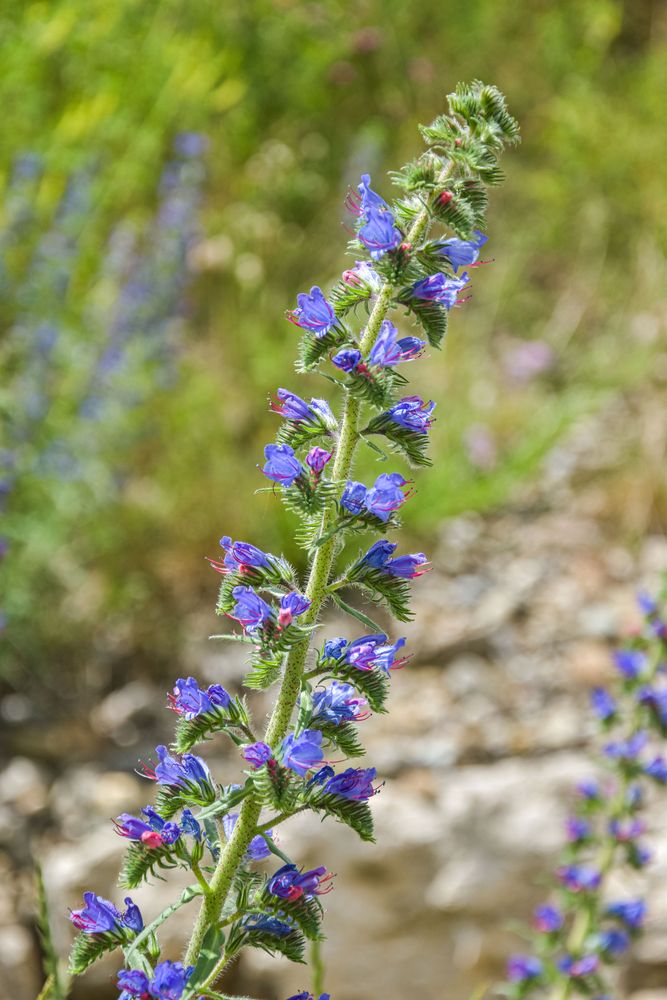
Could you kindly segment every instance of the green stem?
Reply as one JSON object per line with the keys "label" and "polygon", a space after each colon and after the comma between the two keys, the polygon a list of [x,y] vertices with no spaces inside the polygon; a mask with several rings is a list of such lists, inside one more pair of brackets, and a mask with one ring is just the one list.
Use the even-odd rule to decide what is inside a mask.
{"label": "green stem", "polygon": [[[197,919],[185,956],[185,965],[195,964],[207,928],[218,921],[235,874],[256,831],[261,808],[260,802],[252,792],[244,801],[231,837],[222,851]],[[277,746],[287,735],[294,707],[299,697],[310,641],[306,639],[294,647],[288,655],[278,695],[263,740],[272,747]],[[346,393],[332,476],[333,481],[341,483],[340,493],[351,473],[357,441],[361,406],[359,399]],[[337,546],[335,535],[318,547],[313,557],[306,592],[312,604],[302,619],[304,625],[316,623],[325,599]],[[360,342],[360,350],[365,355],[374,343],[391,304],[394,293],[394,286],[386,280],[379,292]],[[416,218],[407,236],[407,242],[414,244],[422,239],[430,223],[429,211],[425,206]],[[326,535],[336,517],[336,506],[332,501],[323,513],[320,535]],[[451,169],[448,164],[441,173],[440,182],[444,181]]]}

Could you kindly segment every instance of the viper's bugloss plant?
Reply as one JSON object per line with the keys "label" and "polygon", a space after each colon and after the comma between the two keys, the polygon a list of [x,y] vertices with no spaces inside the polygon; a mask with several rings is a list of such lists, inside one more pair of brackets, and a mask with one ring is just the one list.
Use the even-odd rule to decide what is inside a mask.
{"label": "viper's bugloss plant", "polygon": [[[367,841],[374,839],[370,801],[379,790],[375,767],[332,766],[329,760],[363,756],[357,726],[373,712],[384,712],[392,671],[406,662],[403,637],[391,638],[341,595],[354,588],[402,621],[410,620],[410,581],[430,569],[425,553],[396,554],[397,544],[384,537],[399,526],[397,513],[411,495],[411,481],[392,470],[366,485],[351,478],[357,444],[364,443],[386,460],[382,444],[415,467],[429,464],[426,452],[435,403],[404,392],[407,381],[398,366],[442,345],[449,315],[470,277],[459,268],[477,263],[487,200],[486,188],[503,180],[497,160],[505,145],[518,139],[518,129],[497,89],[476,82],[449,95],[449,112],[422,129],[427,151],[392,177],[402,193],[391,205],[372,189],[367,174],[347,200],[357,225],[349,248],[356,262],[327,293],[317,286],[301,294],[288,317],[301,331],[297,371],[321,374],[344,398],[338,417],[325,399],[306,399],[280,387],[271,406],[283,419],[275,443],[267,444],[259,469],[271,485],[265,486],[298,517],[297,538],[310,557],[305,585],[285,559],[226,536],[220,541],[224,555],[210,564],[222,576],[217,610],[240,625],[237,634],[218,636],[245,644],[251,665],[244,684],[251,689],[278,688],[266,731],[258,734],[245,699],[215,684],[203,689],[195,678],[177,678],[168,702],[179,717],[172,747],[158,746],[156,762],[144,764],[144,774],[158,785],[157,800],[138,816],[120,815],[115,830],[129,842],[119,884],[130,891],[150,876],[178,866],[191,871],[194,880],[175,903],[146,924],[128,896],[123,915],[111,903],[87,892],[85,907],[71,915],[80,932],[71,955],[71,972],[80,973],[105,950],[122,951],[121,998],[223,997],[215,988],[227,968],[245,947],[255,947],[302,963],[306,941],[321,940],[322,896],[332,889],[332,876],[323,865],[306,872],[277,846],[274,830],[295,814],[307,811],[345,823]],[[240,782],[222,788],[193,749],[218,733],[237,746]],[[181,963],[162,958],[158,928],[179,908],[197,899],[200,908]],[[366,632],[312,646],[322,609],[331,602]],[[343,547],[351,534],[382,536],[346,562]],[[388,312],[416,322],[423,336],[400,335]],[[254,863],[279,858],[279,867],[262,874]],[[433,225],[444,226],[455,235],[432,234]]]}
{"label": "viper's bugloss plant", "polygon": [[507,981],[498,992],[515,1000],[537,997],[564,1000],[575,995],[607,1000],[612,994],[607,973],[643,928],[647,908],[642,898],[618,898],[611,893],[610,876],[622,869],[642,869],[652,857],[642,840],[646,827],[641,815],[650,784],[667,785],[667,761],[663,755],[667,724],[667,625],[658,603],[643,593],[639,599],[644,623],[627,645],[614,653],[615,680],[607,687],[596,687],[591,694],[591,708],[600,728],[598,775],[577,785],[565,831],[566,845],[555,874],[551,896],[535,910],[530,953],[511,956],[507,968]]}

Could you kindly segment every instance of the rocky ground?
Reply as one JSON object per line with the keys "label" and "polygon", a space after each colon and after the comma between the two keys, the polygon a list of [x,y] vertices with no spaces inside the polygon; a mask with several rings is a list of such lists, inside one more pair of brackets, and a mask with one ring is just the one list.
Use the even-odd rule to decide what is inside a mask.
{"label": "rocky ground", "polygon": [[[584,753],[590,733],[586,689],[607,676],[609,645],[637,620],[633,596],[639,583],[654,587],[667,567],[667,540],[653,535],[631,549],[620,543],[618,527],[607,517],[605,472],[618,461],[618,448],[628,443],[627,414],[617,406],[578,426],[568,440],[548,457],[538,488],[526,493],[516,506],[489,517],[466,516],[446,523],[435,543],[434,572],[417,583],[417,621],[405,630],[415,659],[394,678],[390,714],[363,724],[370,759],[387,782],[374,804],[378,845],[362,845],[347,828],[301,816],[283,828],[280,840],[289,854],[337,871],[337,889],[327,897],[327,985],[336,1000],[462,999],[499,974],[507,954],[519,943],[508,925],[529,913],[562,839],[562,825],[573,780],[591,772]],[[16,733],[19,752],[0,772],[0,865],[8,888],[0,897],[0,998],[34,1000],[40,984],[29,871],[30,849],[40,858],[56,921],[57,940],[64,953],[71,935],[62,911],[77,904],[85,887],[118,898],[113,887],[122,845],[110,828],[109,817],[143,806],[152,789],[132,772],[138,758],[169,737],[163,692],[137,681],[109,696],[90,717],[88,756],[55,776],[50,760],[66,755],[72,736],[64,727],[54,732]],[[619,995],[637,1000],[667,999],[667,796],[649,808],[655,861],[645,875],[634,877],[632,891],[647,892],[651,916],[647,932],[623,972]],[[260,997],[280,1000],[308,982],[299,969],[258,956],[243,959],[230,986]],[[195,639],[182,669],[208,681],[240,678],[242,665],[235,654]],[[111,964],[101,964],[75,985],[74,1000],[114,998]],[[133,894],[149,918],[175,897],[177,877]],[[233,766],[218,743],[207,756],[221,778],[232,778]],[[162,937],[176,953],[185,924],[173,923]],[[193,636],[205,636],[209,622],[193,622]]]}

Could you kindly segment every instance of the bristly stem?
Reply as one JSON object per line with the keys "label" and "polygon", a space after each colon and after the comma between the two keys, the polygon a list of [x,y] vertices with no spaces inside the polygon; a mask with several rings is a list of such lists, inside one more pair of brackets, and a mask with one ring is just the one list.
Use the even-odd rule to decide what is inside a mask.
{"label": "bristly stem", "polygon": [[[244,801],[231,837],[223,849],[198,916],[185,956],[185,965],[196,962],[207,928],[218,921],[235,874],[252,839],[256,834],[262,804],[252,792]],[[310,644],[308,639],[293,648],[288,656],[278,696],[265,732],[264,741],[273,748],[287,735],[294,707],[299,695]],[[351,474],[358,437],[360,400],[347,391],[336,450],[332,479],[341,484],[340,491]],[[316,623],[326,596],[337,544],[334,536],[317,548],[312,560],[306,593],[312,604],[302,618],[305,625]],[[391,304],[395,287],[386,280],[379,292],[360,342],[360,350],[365,354],[373,345]],[[428,229],[431,217],[428,208],[424,207],[417,216],[407,235],[407,242],[413,244],[422,239]],[[332,501],[323,512],[320,535],[326,534],[335,515],[335,505]],[[444,182],[452,168],[448,163],[441,172],[440,182]]]}

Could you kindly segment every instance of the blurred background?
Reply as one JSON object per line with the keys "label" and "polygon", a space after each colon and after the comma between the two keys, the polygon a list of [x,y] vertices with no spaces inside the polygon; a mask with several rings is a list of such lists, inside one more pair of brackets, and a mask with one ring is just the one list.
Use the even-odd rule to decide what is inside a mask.
{"label": "blurred background", "polygon": [[[147,792],[131,769],[171,731],[163,694],[179,675],[238,684],[244,664],[206,639],[220,624],[213,615],[217,580],[205,561],[224,532],[300,560],[289,519],[270,495],[251,496],[262,483],[254,466],[277,426],[264,401],[277,386],[321,394],[321,382],[293,376],[296,331],[283,317],[301,289],[330,283],[346,265],[344,193],[366,171],[386,198],[392,194],[385,174],[419,151],[416,125],[437,115],[457,81],[479,77],[502,88],[522,128],[523,144],[505,157],[508,182],[491,196],[486,265],[474,272],[473,298],[452,316],[445,352],[410,367],[416,391],[438,402],[433,469],[418,474],[418,495],[405,511],[404,543],[433,553],[435,571],[419,588],[411,668],[394,679],[393,715],[365,723],[371,756],[391,782],[376,802],[380,848],[360,847],[343,828],[295,825],[283,842],[340,873],[329,903],[328,986],[336,1000],[462,997],[496,975],[513,940],[506,922],[529,911],[559,837],[565,787],[583,766],[585,688],[605,673],[608,644],[631,622],[637,582],[653,585],[667,565],[666,417],[667,11],[658,0],[547,0],[451,2],[250,0],[232,5],[199,0],[6,2],[0,14],[0,215],[1,409],[0,866],[9,888],[0,904],[0,997],[32,1000],[42,983],[32,915],[31,855],[42,859],[63,952],[71,936],[62,915],[86,887],[110,896],[119,850],[107,819],[146,802]],[[667,986],[667,899],[656,899],[654,928],[624,974],[628,996]],[[309,983],[301,970],[252,959],[235,971],[238,989],[275,1000]],[[75,986],[74,998],[114,998],[111,966],[102,966]],[[149,918],[170,898],[171,885],[140,896]],[[232,776],[233,764],[216,743],[212,759]]]}

